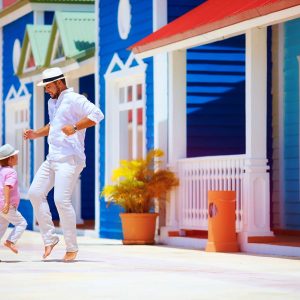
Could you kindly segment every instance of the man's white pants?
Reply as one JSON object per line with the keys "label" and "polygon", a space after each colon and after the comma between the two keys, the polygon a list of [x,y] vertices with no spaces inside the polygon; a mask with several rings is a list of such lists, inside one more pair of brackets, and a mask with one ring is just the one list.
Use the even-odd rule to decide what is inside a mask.
{"label": "man's white pants", "polygon": [[10,223],[14,225],[14,227],[7,239],[9,241],[10,241],[15,244],[19,239],[25,230],[27,226],[27,222],[26,221],[19,211],[14,207],[10,207],[9,212],[6,214],[2,214],[4,213],[0,212],[0,239],[2,238],[6,231]]}
{"label": "man's white pants", "polygon": [[28,194],[34,209],[35,215],[38,222],[44,243],[45,246],[55,244],[58,240],[47,200],[47,195],[54,185],[54,200],[58,211],[66,245],[66,252],[74,252],[78,251],[76,232],[76,214],[71,202],[71,196],[77,180],[84,167],[84,164],[77,164],[73,156],[71,156],[60,162],[44,161],[37,172],[31,185]]}

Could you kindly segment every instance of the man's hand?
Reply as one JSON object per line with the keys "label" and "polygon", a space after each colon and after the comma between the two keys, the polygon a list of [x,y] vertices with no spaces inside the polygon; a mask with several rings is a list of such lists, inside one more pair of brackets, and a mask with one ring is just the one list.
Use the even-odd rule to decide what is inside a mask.
{"label": "man's hand", "polygon": [[7,214],[9,211],[9,204],[5,204],[2,210],[0,211],[4,214]]}
{"label": "man's hand", "polygon": [[28,130],[24,130],[23,135],[24,140],[33,139],[37,138],[38,137],[36,132],[35,131],[31,129],[26,129]]}
{"label": "man's hand", "polygon": [[76,132],[73,125],[64,125],[66,126],[62,127],[62,131],[65,135],[69,136],[74,134]]}

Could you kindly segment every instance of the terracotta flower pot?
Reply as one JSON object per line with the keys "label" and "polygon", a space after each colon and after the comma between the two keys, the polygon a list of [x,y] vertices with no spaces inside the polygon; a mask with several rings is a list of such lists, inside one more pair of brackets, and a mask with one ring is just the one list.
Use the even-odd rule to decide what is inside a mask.
{"label": "terracotta flower pot", "polygon": [[155,238],[155,231],[156,219],[159,213],[120,213],[122,223],[123,235],[124,239],[123,240],[123,244],[126,245],[134,244],[143,245],[147,244],[147,245],[155,243],[154,236]]}

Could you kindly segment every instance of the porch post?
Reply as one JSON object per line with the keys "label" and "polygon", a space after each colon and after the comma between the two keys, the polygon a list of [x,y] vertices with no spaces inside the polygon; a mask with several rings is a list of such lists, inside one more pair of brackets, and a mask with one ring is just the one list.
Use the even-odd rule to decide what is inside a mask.
{"label": "porch post", "polygon": [[[178,159],[186,157],[186,51],[175,51],[168,54],[168,71],[169,69],[168,87],[168,162],[170,167],[174,170],[176,170]],[[172,227],[178,227],[179,215],[179,198],[178,192],[172,192],[170,198],[169,211],[169,219],[167,219],[168,225]]]}
{"label": "porch post", "polygon": [[243,226],[242,230],[245,238],[252,236],[268,236],[272,235],[270,228],[270,196],[269,179],[266,142],[267,143],[267,28],[254,28],[246,32],[246,158],[244,180],[243,184],[244,188],[243,201]]}
{"label": "porch post", "polygon": [[[168,78],[168,53],[160,53],[153,56],[153,74],[155,79],[154,82],[154,130],[154,148],[159,148],[164,151],[165,155],[163,164],[165,165],[167,161],[168,151]],[[153,32],[167,24],[167,0],[153,0]],[[166,225],[166,203],[159,201],[156,210],[159,212],[158,229]]]}

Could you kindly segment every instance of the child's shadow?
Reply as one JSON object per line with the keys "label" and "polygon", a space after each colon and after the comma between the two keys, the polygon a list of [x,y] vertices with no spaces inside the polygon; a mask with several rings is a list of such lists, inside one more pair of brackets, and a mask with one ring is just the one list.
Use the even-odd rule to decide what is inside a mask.
{"label": "child's shadow", "polygon": [[0,263],[20,263],[25,261],[15,260],[0,260]]}
{"label": "child's shadow", "polygon": [[[62,259],[49,259],[47,260],[43,260],[31,261],[34,262],[38,262],[49,263],[53,262],[68,263],[77,263],[82,262],[103,263],[103,261],[87,260],[79,260],[69,261],[65,261]],[[0,264],[3,263],[24,263],[29,261],[13,260],[0,260]]]}

